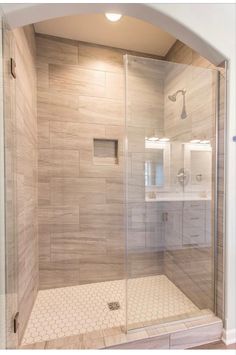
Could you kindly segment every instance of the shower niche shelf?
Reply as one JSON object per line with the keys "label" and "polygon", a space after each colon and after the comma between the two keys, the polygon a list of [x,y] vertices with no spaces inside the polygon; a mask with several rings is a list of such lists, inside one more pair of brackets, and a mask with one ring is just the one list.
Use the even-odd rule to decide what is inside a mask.
{"label": "shower niche shelf", "polygon": [[94,138],[93,143],[93,158],[94,164],[103,165],[111,165],[118,164],[118,140],[112,139],[108,139]]}

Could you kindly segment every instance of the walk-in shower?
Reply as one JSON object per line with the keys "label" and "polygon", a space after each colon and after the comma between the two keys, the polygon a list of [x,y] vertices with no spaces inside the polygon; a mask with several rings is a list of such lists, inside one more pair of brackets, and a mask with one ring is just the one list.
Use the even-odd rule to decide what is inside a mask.
{"label": "walk-in shower", "polygon": [[[126,55],[124,59],[126,106],[125,126],[119,121],[124,133],[118,135],[106,121],[106,132],[110,131],[105,140],[97,125],[95,134],[88,131],[86,149],[94,151],[92,159],[80,148],[80,172],[87,180],[80,180],[86,190],[90,178],[94,193],[93,200],[88,189],[89,203],[81,205],[80,199],[68,184],[76,184],[67,176],[68,170],[60,171],[67,164],[63,157],[56,157],[59,170],[54,171],[51,178],[43,167],[48,164],[48,150],[41,146],[39,168],[42,181],[49,178],[54,182],[51,193],[53,223],[45,214],[45,206],[39,208],[39,229],[52,232],[51,251],[42,248],[42,256],[51,255],[47,262],[48,268],[56,278],[52,279],[45,268],[45,263],[40,263],[41,287],[23,339],[23,344],[77,334],[120,327],[127,330],[203,315],[214,310],[214,215],[215,203],[213,186],[215,179],[213,172],[215,157],[215,97],[216,76],[214,71],[157,60]],[[77,142],[60,141],[64,128],[53,120],[51,124],[53,149],[67,149]],[[64,213],[75,213],[77,200],[79,204],[79,222],[70,217],[62,217],[67,224],[55,224],[59,210],[63,205]],[[188,116],[186,120],[180,120],[179,108],[186,119],[185,104],[176,100],[178,94],[182,94],[183,99],[188,91]],[[64,279],[57,276],[57,268],[69,265],[77,270],[79,277],[68,269],[62,272],[69,276]],[[99,200],[104,178],[109,179],[106,187],[109,191],[104,202]],[[61,322],[65,325],[58,330],[57,323]],[[73,130],[78,129],[73,122]],[[186,89],[179,90],[180,85]],[[78,132],[79,145],[81,138]],[[39,237],[44,238],[41,231]]]}
{"label": "walk-in shower", "polygon": [[[37,62],[37,121],[32,96],[26,105],[21,92],[33,94],[34,72],[32,68],[27,87],[16,86],[16,99],[22,98],[16,105],[20,130],[12,129],[7,132],[17,134],[16,164],[19,170],[17,186],[22,188],[17,195],[18,212],[16,230],[20,234],[18,251],[18,286],[11,318],[19,311],[19,341],[22,346],[78,335],[90,334],[91,338],[99,333],[106,339],[105,345],[109,346],[109,336],[130,333],[135,329],[198,317],[215,312],[215,291],[217,158],[217,99],[218,77],[215,70],[174,63],[162,60],[130,55],[126,51],[36,34]],[[29,71],[26,69],[18,72],[9,89],[16,83],[22,83],[21,76]],[[33,111],[35,115],[30,122],[28,118]]]}

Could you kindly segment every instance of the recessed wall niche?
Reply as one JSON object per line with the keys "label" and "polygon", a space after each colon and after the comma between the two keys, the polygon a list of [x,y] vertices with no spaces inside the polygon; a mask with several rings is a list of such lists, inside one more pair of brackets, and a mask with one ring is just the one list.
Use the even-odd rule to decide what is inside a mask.
{"label": "recessed wall niche", "polygon": [[118,140],[112,139],[105,139],[97,138],[99,139],[94,138],[93,143],[93,147],[94,155],[93,159],[95,164],[118,164]]}

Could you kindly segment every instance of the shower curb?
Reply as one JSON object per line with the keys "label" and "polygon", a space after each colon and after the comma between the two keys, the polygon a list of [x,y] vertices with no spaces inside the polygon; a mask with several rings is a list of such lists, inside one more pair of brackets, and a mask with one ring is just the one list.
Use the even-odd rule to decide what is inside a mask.
{"label": "shower curb", "polygon": [[[221,340],[223,328],[222,320],[214,316],[212,317],[173,324],[165,325],[165,327],[151,327],[145,329],[148,335],[149,336],[145,338],[114,345],[107,346],[108,349],[185,349]],[[141,330],[136,332],[140,332],[141,336]]]}
{"label": "shower curb", "polygon": [[20,349],[186,349],[221,340],[223,328],[223,324],[221,319],[212,314],[189,320],[174,322],[147,327],[130,331],[126,334],[122,329],[122,327],[117,327],[95,332],[67,337],[21,346]]}

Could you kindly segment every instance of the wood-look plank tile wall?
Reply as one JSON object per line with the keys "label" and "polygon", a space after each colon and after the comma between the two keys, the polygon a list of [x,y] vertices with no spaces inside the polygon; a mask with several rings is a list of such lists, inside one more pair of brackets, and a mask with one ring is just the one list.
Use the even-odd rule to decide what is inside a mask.
{"label": "wood-look plank tile wall", "polygon": [[[124,193],[123,189],[124,169],[124,130],[125,126],[124,105],[124,82],[123,57],[126,51],[47,36],[36,35],[37,53],[38,99],[39,181],[38,211],[39,225],[39,263],[40,285],[42,289],[124,278],[124,250],[125,246],[124,225]],[[94,157],[94,139],[108,139],[118,141],[118,161]],[[143,275],[146,263],[150,264],[150,259],[140,254],[131,262],[137,266],[136,275]],[[142,125],[134,128],[142,132]],[[157,262],[152,252],[153,264]],[[133,222],[136,216],[133,209]],[[151,113],[152,121],[155,113]],[[142,196],[145,190],[142,186]],[[143,93],[140,88],[139,96]]]}
{"label": "wood-look plank tile wall", "polygon": [[[217,232],[218,236],[217,243],[217,259],[216,264],[217,282],[216,303],[217,315],[223,319],[224,314],[223,305],[223,280],[224,276],[223,271],[223,256],[224,234],[223,203],[224,205],[224,133],[225,111],[225,95],[224,97],[225,85],[224,78],[225,74],[224,69],[220,69],[219,84],[220,92],[219,111],[218,144],[218,208],[217,212],[218,218],[218,228]],[[215,96],[210,97],[206,92],[209,93],[209,85],[217,85],[215,80],[206,82],[207,73],[200,73],[197,69],[198,75],[194,77],[195,82],[200,80],[202,84],[206,83],[205,87],[196,95],[196,99],[200,100],[199,93],[204,96],[204,103],[206,102],[206,98],[212,101],[212,109],[210,113],[210,105],[209,100],[208,113],[200,104],[201,115],[206,123],[199,121],[198,110],[195,110],[195,115],[191,116],[192,120],[192,136],[188,136],[189,140],[194,138],[203,139],[207,137],[211,140],[214,146],[214,127],[210,119],[204,119],[215,114]],[[168,53],[165,59],[168,61],[212,69],[216,69],[212,64],[188,47],[179,41],[177,41]],[[165,267],[170,268],[170,259],[174,273],[173,280],[176,284],[181,284],[182,272],[177,272],[182,270],[181,261],[178,255],[174,256],[172,251],[171,257],[166,259],[167,263]],[[186,264],[184,269],[193,271],[189,276],[195,285],[200,283],[201,289],[205,282],[204,278],[204,270],[202,270],[202,277],[199,275],[199,265],[196,258],[196,265],[193,265],[193,259],[191,259],[191,269]],[[181,124],[177,130],[179,135],[184,135],[189,132],[184,125],[186,124]],[[213,260],[211,254],[205,252],[205,263],[211,261],[213,269]],[[172,124],[167,121],[166,129],[172,130]],[[191,288],[191,282],[184,285],[186,291]],[[187,85],[178,80],[178,85]],[[188,260],[182,254],[181,260]],[[176,135],[176,129],[170,133]],[[200,251],[196,248],[196,257]],[[198,271],[193,278],[194,270]],[[194,122],[196,115],[196,122]],[[193,280],[197,277],[197,280]]]}
{"label": "wood-look plank tile wall", "polygon": [[37,138],[36,92],[36,56],[34,32],[32,25],[13,31],[13,45],[14,57],[16,64],[16,78],[14,82],[14,92],[10,93],[15,96],[15,125],[14,129],[15,135],[14,139],[15,159],[15,173],[16,221],[15,230],[17,238],[18,262],[17,270],[18,276],[18,292],[19,330],[19,338],[21,339],[34,303],[38,288],[38,256],[37,213],[37,169],[38,161]]}
{"label": "wood-look plank tile wall", "polygon": [[[115,279],[124,277],[124,217],[123,172],[124,104],[123,51],[99,46],[45,36],[37,35],[38,107],[39,157],[39,230],[40,288],[46,288]],[[154,62],[147,67],[145,60],[139,59],[130,61],[129,70],[128,125],[129,147],[129,209],[128,213],[129,231],[129,276],[143,276],[163,271],[163,255],[158,255],[159,264],[154,253],[146,253],[147,249],[158,248],[156,235],[162,235],[156,214],[149,204],[145,203],[144,174],[144,146],[145,136],[157,134],[161,136],[166,135],[176,139],[188,135],[188,139],[214,137],[213,123],[204,119],[199,126],[199,111],[194,110],[194,100],[190,102],[193,107],[188,107],[192,120],[186,120],[180,128],[178,122],[173,124],[172,114],[168,115],[168,104],[163,99],[163,94],[173,88],[173,73],[163,76],[161,65]],[[118,164],[96,164],[93,155],[93,138],[118,140]],[[181,43],[177,42],[166,58],[167,60],[206,67],[212,67],[209,63]],[[200,69],[194,78],[196,86],[204,87],[202,94],[212,88],[212,82],[204,77]],[[206,252],[203,264],[210,270],[212,265],[210,255]],[[188,288],[192,288],[192,275],[189,275],[190,284],[186,283]],[[211,298],[212,287],[206,294],[206,299]],[[216,99],[211,96],[207,110]],[[210,114],[203,109],[204,116]],[[218,306],[223,303],[219,299]],[[167,118],[163,121],[164,113]]]}
{"label": "wood-look plank tile wall", "polygon": [[[183,65],[178,65],[170,63],[166,65],[165,77],[164,98],[165,102],[164,109],[164,121],[165,135],[171,139],[173,149],[172,150],[170,172],[170,189],[175,192],[177,191],[181,192],[183,187],[176,178],[181,168],[185,167],[187,171],[187,152],[183,150],[183,142],[189,142],[194,139],[211,141],[213,148],[213,160],[214,158],[215,126],[214,122],[215,116],[215,93],[214,89],[215,77],[211,70],[207,70],[201,67],[193,67],[191,61],[190,49],[184,47],[183,54]],[[194,208],[195,203],[181,206],[180,219],[181,217],[183,249],[181,250],[166,247],[165,256],[165,274],[200,308],[206,308],[214,310],[214,277],[213,273],[214,263],[212,250],[214,245],[213,240],[210,235],[212,228],[211,223],[214,219],[214,208],[204,202]],[[183,105],[183,101],[181,97],[177,98],[176,102],[170,101],[168,97],[177,91],[178,90],[186,89],[186,111],[187,115],[186,119],[181,119],[181,114]],[[194,175],[191,175],[189,183],[184,187],[185,191],[198,192],[200,187],[198,184],[191,183],[191,189],[189,186]],[[211,179],[209,175],[209,180],[204,176],[201,190],[206,191],[210,189]],[[204,246],[196,239],[193,241],[190,235],[198,235],[197,239],[207,242]],[[201,159],[199,169],[204,174],[203,167],[203,159]],[[212,214],[213,218],[206,221],[205,215]],[[186,238],[189,243],[194,242],[195,246],[187,247]],[[199,222],[193,227],[194,223],[194,218],[198,218]],[[176,211],[176,218],[179,211]]]}
{"label": "wood-look plank tile wall", "polygon": [[[55,38],[36,35],[37,51],[38,95],[39,166],[39,197],[38,201],[39,233],[39,262],[40,288],[49,288],[124,278],[123,193],[123,141],[124,119],[123,90],[124,86],[122,69],[123,59],[122,51]],[[93,138],[118,140],[119,164],[93,164]]]}
{"label": "wood-look plank tile wall", "polygon": [[128,56],[127,63],[127,126],[128,148],[127,194],[128,198],[128,227],[127,240],[128,256],[127,260],[128,264],[128,276],[133,277],[154,275],[163,273],[163,226],[161,218],[161,214],[157,202],[145,202],[145,161],[151,159],[145,147],[145,137],[157,136],[161,138],[164,134],[163,112],[164,114],[164,64],[161,62],[140,57]]}

